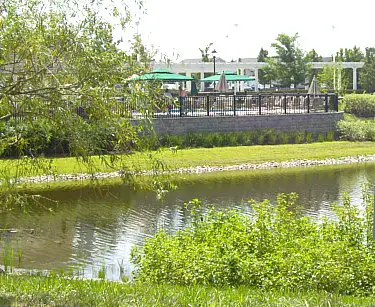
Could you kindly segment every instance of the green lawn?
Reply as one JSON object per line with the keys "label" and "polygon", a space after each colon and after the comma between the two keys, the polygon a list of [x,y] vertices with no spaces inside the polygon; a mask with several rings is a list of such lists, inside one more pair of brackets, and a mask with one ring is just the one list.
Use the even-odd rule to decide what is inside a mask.
{"label": "green lawn", "polygon": [[[272,145],[262,146],[248,146],[232,147],[210,148],[186,149],[174,151],[168,149],[164,149],[156,152],[152,152],[154,157],[159,159],[172,169],[183,167],[230,165],[234,165],[248,163],[261,163],[269,161],[274,161],[278,162],[298,159],[319,160],[327,158],[338,158],[348,156],[368,155],[375,154],[375,142],[329,142],[305,144]],[[51,158],[46,161],[50,161],[53,168],[57,174],[82,173],[91,171],[85,164],[79,163],[76,158]],[[149,158],[149,153],[137,153],[127,156],[122,156],[123,165],[131,169],[136,169],[149,170],[153,168]],[[15,175],[16,166],[20,160],[0,160],[0,168],[6,175]],[[114,169],[104,165],[98,157],[93,157],[92,159],[95,171],[110,171],[121,169],[121,164],[117,163]],[[30,169],[26,172],[22,171],[20,175],[23,176],[27,173],[31,175],[43,174],[42,168],[37,166]]]}
{"label": "green lawn", "polygon": [[192,286],[186,287],[167,285],[139,284],[125,284],[107,281],[89,280],[82,281],[78,280],[70,280],[57,277],[50,277],[8,276],[0,275],[0,306],[7,306],[375,306],[375,297],[358,297],[333,294],[322,291],[299,292],[295,291],[270,291],[240,287],[216,288],[200,286]]}

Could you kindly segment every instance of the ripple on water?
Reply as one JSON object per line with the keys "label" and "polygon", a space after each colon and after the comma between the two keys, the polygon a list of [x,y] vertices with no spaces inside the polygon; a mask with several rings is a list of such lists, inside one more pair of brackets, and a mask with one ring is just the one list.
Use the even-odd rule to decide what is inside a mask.
{"label": "ripple on water", "polygon": [[[166,196],[163,202],[157,201],[152,193],[146,192],[130,193],[122,187],[111,187],[99,192],[89,188],[48,192],[48,197],[59,199],[59,204],[53,207],[52,211],[41,208],[32,208],[28,214],[16,211],[0,213],[0,228],[10,228],[18,230],[14,233],[1,233],[0,244],[8,243],[23,253],[23,268],[58,268],[74,265],[79,267],[87,277],[95,276],[104,265],[109,279],[118,279],[122,271],[129,273],[132,269],[129,257],[131,248],[136,245],[141,245],[145,238],[152,236],[158,229],[165,228],[169,231],[180,229],[190,221],[190,214],[183,204],[196,197],[208,204],[214,204],[218,209],[233,208],[249,213],[251,209],[246,201],[251,198],[259,201],[267,198],[274,202],[279,192],[297,192],[300,196],[300,202],[306,214],[315,218],[326,216],[332,217],[331,204],[339,201],[343,192],[347,192],[356,201],[361,201],[361,190],[364,183],[375,182],[375,165],[365,165],[358,167],[323,167],[312,169],[296,169],[264,171],[251,171],[224,176],[200,175],[198,181],[191,180]],[[34,229],[27,233],[26,229]]]}

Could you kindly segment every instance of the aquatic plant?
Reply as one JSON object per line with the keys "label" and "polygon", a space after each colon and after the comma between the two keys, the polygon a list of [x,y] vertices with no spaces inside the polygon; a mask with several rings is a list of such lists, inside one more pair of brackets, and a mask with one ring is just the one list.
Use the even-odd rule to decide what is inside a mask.
{"label": "aquatic plant", "polygon": [[302,215],[298,205],[297,194],[279,194],[276,204],[271,204],[268,200],[258,203],[250,200],[251,211],[250,215],[237,210],[220,211],[213,208],[205,211],[198,200],[191,201],[190,205],[193,217],[189,226],[175,233],[168,233],[162,229],[153,238],[147,239],[143,247],[132,249],[132,262],[136,265],[135,278],[140,281],[151,283],[165,283],[183,285],[248,286],[261,289],[320,290],[345,294],[371,294],[375,288],[375,257],[374,242],[372,238],[372,206],[373,198],[370,194],[365,197],[366,210],[364,215],[351,201],[348,195],[344,195],[342,205],[334,207],[336,219],[324,218],[317,221]]}

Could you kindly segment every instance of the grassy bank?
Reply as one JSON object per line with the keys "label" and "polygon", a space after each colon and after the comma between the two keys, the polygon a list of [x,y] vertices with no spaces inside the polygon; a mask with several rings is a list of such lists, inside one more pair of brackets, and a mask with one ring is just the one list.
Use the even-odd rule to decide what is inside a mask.
{"label": "grassy bank", "polygon": [[57,277],[5,276],[0,274],[0,306],[34,306],[38,305],[57,306],[216,306],[328,306],[375,306],[375,297],[358,297],[333,294],[322,291],[294,292],[290,291],[267,291],[257,290],[246,287],[235,287],[219,288],[199,286],[184,287],[167,285],[133,284],[124,284],[106,281],[81,280],[69,280]]}
{"label": "grassy bank", "polygon": [[[262,146],[252,146],[230,147],[210,148],[188,149],[178,150],[163,149],[159,151],[153,152],[154,159],[160,160],[172,169],[184,167],[205,166],[233,165],[249,163],[254,164],[270,161],[276,161],[276,162],[300,159],[316,160],[320,160],[328,158],[339,158],[347,156],[354,156],[375,154],[375,142],[329,142],[305,144],[272,145]],[[98,157],[93,157],[91,166],[89,167],[85,164],[79,163],[76,158],[58,158],[48,159],[44,162],[50,164],[52,170],[57,174],[65,174],[84,173],[92,171],[102,171],[106,172],[124,168],[132,169],[151,170],[158,162],[154,160],[150,162],[149,153],[136,153],[125,157],[117,163],[114,169],[108,166]],[[0,160],[0,167],[3,171],[3,175],[9,175],[14,176],[16,173],[17,165],[20,165],[20,160]],[[34,167],[27,166],[29,175],[42,175],[41,167]]]}

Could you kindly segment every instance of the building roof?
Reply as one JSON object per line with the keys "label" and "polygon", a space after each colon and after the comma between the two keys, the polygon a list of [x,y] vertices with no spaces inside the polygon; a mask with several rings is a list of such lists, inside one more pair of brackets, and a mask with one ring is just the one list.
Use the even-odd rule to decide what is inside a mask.
{"label": "building roof", "polygon": [[[195,59],[185,59],[180,62],[182,64],[187,64],[200,63],[204,62],[202,60],[202,58],[197,58]],[[227,62],[223,59],[219,57],[218,58],[217,56],[215,61],[218,63],[219,62],[225,63]]]}

